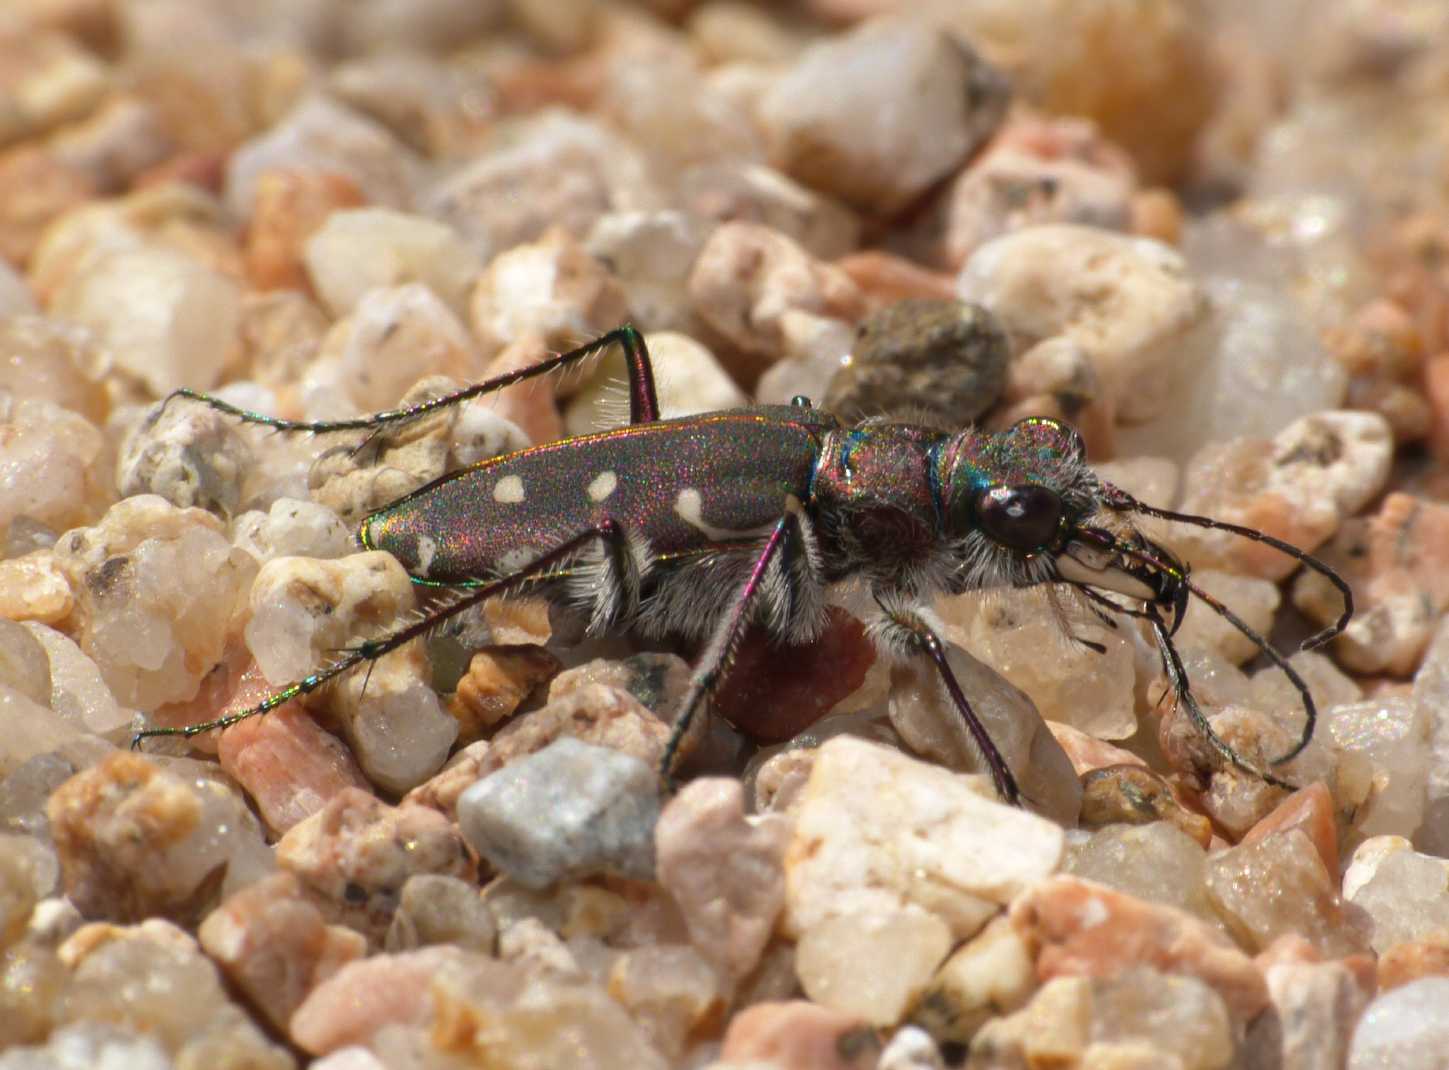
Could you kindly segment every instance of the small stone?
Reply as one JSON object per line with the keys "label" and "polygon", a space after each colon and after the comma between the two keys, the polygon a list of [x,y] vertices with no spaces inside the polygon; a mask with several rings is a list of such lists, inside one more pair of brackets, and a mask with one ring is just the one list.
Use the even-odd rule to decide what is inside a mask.
{"label": "small stone", "polygon": [[1045,980],[1060,976],[1096,977],[1118,973],[1136,964],[1169,974],[1201,979],[1221,996],[1235,1022],[1248,1022],[1265,1008],[1269,1001],[1264,979],[1252,961],[1209,924],[1185,912],[1159,904],[1152,904],[1076,877],[1061,875],[1038,882],[1011,903],[1010,919],[1030,946],[1039,947],[1037,974]]}
{"label": "small stone", "polygon": [[353,1044],[367,1044],[376,1032],[391,1024],[422,1025],[432,1016],[434,1000],[432,982],[441,967],[466,953],[452,947],[429,947],[413,951],[381,953],[347,963],[312,988],[291,1018],[288,1035],[297,1046],[312,1055],[323,1055]]}
{"label": "small stone", "polygon": [[98,429],[82,417],[46,400],[16,400],[6,397],[0,407],[0,472],[4,479],[5,494],[0,503],[0,535],[7,535],[18,524],[40,525],[53,532],[94,522],[113,496],[108,475],[102,470],[103,438]]}
{"label": "small stone", "polygon": [[1370,993],[1343,961],[1326,962],[1284,962],[1268,964],[1264,971],[1273,1005],[1250,1026],[1245,1050],[1250,1061],[1257,1054],[1265,1065],[1283,1065],[1286,1070],[1309,1070],[1314,1067],[1343,1066],[1356,1022],[1370,998]]}
{"label": "small stone", "polygon": [[732,1017],[719,1054],[729,1067],[768,1065],[790,1070],[861,1070],[877,1065],[878,1043],[864,1021],[854,1016],[802,1000],[786,1002],[761,1002],[745,1009]]}
{"label": "small stone", "polygon": [[381,126],[324,95],[309,95],[264,134],[237,147],[228,158],[225,201],[236,218],[249,218],[265,173],[278,170],[310,171],[344,176],[359,188],[367,200],[380,205],[405,209],[410,205],[419,169],[419,159]]}
{"label": "small stone", "polygon": [[934,975],[911,1013],[912,1020],[926,1027],[930,1035],[944,1042],[969,1044],[978,1029],[990,1018],[1009,1013],[1025,1003],[1037,984],[1030,950],[1005,915],[990,920],[984,929],[951,954]]}
{"label": "small stone", "polygon": [[15,265],[31,261],[50,224],[80,207],[97,195],[90,176],[63,160],[57,152],[42,145],[29,144],[14,147],[0,153],[0,217],[0,254]]}
{"label": "small stone", "polygon": [[556,697],[551,689],[549,702],[539,709],[515,718],[494,737],[479,774],[484,776],[526,756],[536,753],[562,737],[575,738],[591,745],[606,747],[634,757],[652,768],[658,766],[670,728],[631,694],[620,687],[603,683],[589,683],[582,686],[560,686]]}
{"label": "small stone", "polygon": [[54,712],[71,724],[98,735],[110,733],[131,722],[133,712],[120,706],[103,680],[98,666],[68,636],[35,621],[28,621],[23,625],[44,650],[49,666],[49,694],[45,701]]}
{"label": "small stone", "polygon": [[1249,846],[1278,832],[1296,828],[1303,832],[1315,848],[1327,874],[1339,873],[1339,855],[1336,824],[1332,797],[1324,784],[1320,782],[1306,786],[1288,797],[1266,817],[1251,828],[1241,840],[1241,846]]}
{"label": "small stone", "polygon": [[[1239,576],[1210,569],[1193,571],[1193,581],[1212,597],[1226,606],[1258,634],[1267,635],[1271,632],[1274,616],[1281,599],[1277,585],[1265,580]],[[1241,665],[1259,654],[1259,648],[1200,598],[1192,598],[1175,639],[1182,644],[1211,648],[1235,664]]]}
{"label": "small stone", "polygon": [[[293,558],[276,558],[263,566],[252,589],[252,617],[246,628],[247,642],[267,680],[279,688],[302,678],[330,660],[333,651],[393,629],[412,610],[414,594],[406,573],[390,554],[370,551],[334,561]],[[443,711],[428,677],[426,652],[416,642],[368,664],[367,671],[350,674],[320,700],[340,724],[362,768],[374,782],[399,794],[417,785],[441,767],[457,734],[457,723]]]}
{"label": "small stone", "polygon": [[[1384,488],[1393,448],[1387,424],[1379,415],[1361,412],[1330,411],[1302,418],[1267,442],[1257,439],[1239,439],[1205,448],[1195,456],[1183,475],[1185,494],[1180,510],[1250,527],[1311,552],[1337,531],[1341,522],[1367,504]],[[1297,561],[1263,544],[1218,530],[1193,529],[1181,533],[1180,547],[1198,567],[1215,567],[1277,581],[1297,567]]]}
{"label": "small stone", "polygon": [[[485,137],[498,116],[500,100],[496,84],[482,65],[437,62],[436,57],[400,47],[400,40],[413,37],[426,20],[405,5],[395,11],[386,1],[364,11],[386,10],[388,15],[377,23],[388,28],[376,36],[387,44],[363,48],[330,71],[329,90],[348,104],[381,123],[411,147],[431,158],[449,160],[466,157]],[[487,6],[445,0],[438,6],[453,6],[488,21],[492,14]],[[433,46],[448,51],[462,42],[452,40]],[[348,19],[345,29],[352,30],[359,23]]]}
{"label": "small stone", "polygon": [[1010,901],[1023,887],[1053,871],[1062,857],[1063,832],[1052,822],[981,797],[971,779],[917,761],[885,747],[842,736],[826,741],[816,756],[808,784],[797,809],[794,833],[786,855],[787,904],[783,928],[798,934],[828,918],[843,914],[884,914],[909,908],[939,914],[958,940],[976,931],[1000,904]]}
{"label": "small stone", "polygon": [[559,935],[537,918],[525,917],[514,922],[501,930],[498,938],[497,957],[506,962],[572,976],[582,975],[579,963]]}
{"label": "small stone", "polygon": [[[1441,549],[1449,538],[1449,506],[1395,491],[1386,496],[1373,516],[1348,518],[1318,555],[1347,581],[1355,592],[1355,614],[1332,647],[1345,666],[1356,672],[1407,675],[1420,663],[1440,618],[1449,606],[1449,585],[1445,585]],[[1342,597],[1335,587],[1317,572],[1306,571],[1294,585],[1294,603],[1316,623],[1328,626],[1342,614]]]}
{"label": "small stone", "polygon": [[908,300],[948,300],[954,297],[954,280],[952,276],[929,270],[906,258],[879,249],[866,249],[839,258],[836,263],[863,291],[872,309],[879,309],[896,302]]}
{"label": "small stone", "polygon": [[1059,977],[1049,981],[1025,1008],[1008,1017],[989,1022],[976,1034],[967,1066],[974,1070],[1021,1061],[1026,1065],[1076,1064],[1087,1068],[1177,1066],[1193,1070],[1222,1070],[1230,1065],[1234,1056],[1233,1029],[1223,998],[1196,977],[1158,973],[1155,969],[1136,967],[1112,977]]}
{"label": "small stone", "polygon": [[[227,993],[218,971],[188,935],[168,923],[152,920],[131,928],[87,926],[60,948],[60,958],[72,968],[64,1002],[63,1019],[74,1023],[117,1023],[132,1032],[153,1037],[173,1057],[173,1067],[218,1065],[223,1053],[237,1065],[253,1066],[260,1070],[290,1070],[295,1064],[285,1050],[271,1043]],[[104,1060],[85,1060],[81,1065],[104,1065]],[[132,1065],[122,1055],[120,1065]]]}
{"label": "small stone", "polygon": [[1204,846],[1167,821],[1158,821],[1137,826],[1117,825],[1100,829],[1087,838],[1072,842],[1062,871],[1106,886],[1148,902],[1173,907],[1186,912],[1220,930],[1222,924],[1206,887],[1208,860]]}
{"label": "small stone", "polygon": [[[68,980],[68,972],[51,949],[26,940],[0,953],[0,1029],[14,1052],[20,1044],[43,1044],[48,1036],[59,1036],[52,1033],[55,1011],[60,1006]],[[158,1070],[165,1070],[164,1055],[157,1049]],[[128,1062],[126,1066],[134,1066],[141,1070],[142,1064]],[[6,1056],[8,1062],[16,1057]]]}
{"label": "small stone", "polygon": [[80,265],[55,294],[50,304],[51,313],[89,328],[112,355],[117,366],[142,379],[154,396],[181,386],[204,390],[217,384],[237,345],[241,314],[241,289],[233,279],[197,260],[167,248],[139,246],[96,255]]}
{"label": "small stone", "polygon": [[1168,400],[1173,362],[1188,359],[1185,353],[1202,348],[1209,312],[1206,296],[1191,278],[1185,261],[1176,251],[1149,239],[1128,237],[1081,226],[1055,224],[1030,227],[988,242],[976,251],[962,269],[957,282],[958,296],[980,304],[997,317],[1018,352],[1043,339],[1063,336],[1085,349],[1124,422],[1136,423],[1151,419]]}
{"label": "small stone", "polygon": [[482,261],[447,224],[381,207],[334,211],[308,239],[303,253],[310,281],[326,307],[339,316],[353,309],[366,291],[378,288],[398,288],[415,282],[429,288],[456,316],[465,314],[467,293],[482,268]]}
{"label": "small stone", "polygon": [[272,875],[233,894],[203,920],[196,934],[202,947],[235,987],[239,988],[277,1031],[285,1033],[291,1016],[313,988],[349,962],[362,958],[367,946],[363,936],[342,926],[328,925],[319,909],[307,899],[296,877],[286,872]]}
{"label": "small stone", "polygon": [[916,20],[873,21],[849,33],[811,46],[767,91],[758,109],[776,166],[803,182],[878,215],[891,216],[944,176],[995,130],[1005,111],[1009,91],[1003,78],[960,40]]}
{"label": "small stone", "polygon": [[13,103],[0,122],[0,144],[27,139],[81,118],[98,105],[111,84],[107,67],[95,56],[62,33],[42,31],[21,21],[7,24],[0,39],[0,87]]}
{"label": "small stone", "polygon": [[672,211],[615,213],[601,217],[591,229],[583,245],[591,257],[607,265],[626,291],[634,324],[644,332],[689,331],[693,321],[684,282],[705,240],[706,228],[695,215]]}
{"label": "small stone", "polygon": [[421,873],[411,876],[403,886],[396,911],[386,934],[384,945],[387,950],[395,952],[431,945],[449,945],[487,954],[493,951],[497,935],[494,917],[483,901],[479,889],[474,883],[444,874]]}
{"label": "small stone", "polygon": [[[947,664],[970,703],[970,708],[1014,776],[1028,807],[1068,828],[1077,822],[1083,792],[1068,758],[1027,695],[953,642],[946,646]],[[920,657],[892,666],[888,709],[891,723],[906,744],[917,753],[959,771],[988,774],[992,771],[934,665]]]}
{"label": "small stone", "polygon": [[47,317],[19,312],[0,314],[0,345],[8,356],[0,370],[0,387],[20,399],[49,401],[98,425],[102,423],[110,407],[101,381],[110,367],[110,358],[96,346],[88,332]]}
{"label": "small stone", "polygon": [[261,171],[254,180],[255,200],[251,206],[244,247],[248,279],[257,288],[263,290],[307,290],[308,272],[303,257],[308,240],[336,210],[358,207],[365,201],[362,191],[352,179],[343,174],[306,168],[278,168]]}
{"label": "small stone", "polygon": [[457,801],[458,821],[469,843],[489,862],[529,888],[543,888],[564,877],[603,872],[644,879],[654,876],[653,835],[660,808],[655,770],[629,755],[566,737],[478,782]]}
{"label": "small stone", "polygon": [[527,337],[539,336],[550,346],[567,350],[579,339],[595,338],[627,321],[627,294],[611,272],[586,252],[583,246],[560,227],[551,229],[535,242],[513,247],[493,258],[478,278],[469,298],[469,318],[474,331],[488,353],[494,353]]}
{"label": "small stone", "polygon": [[[661,418],[668,419],[735,408],[749,404],[749,399],[710,351],[687,335],[665,331],[647,334],[645,339],[654,369]],[[621,353],[611,352],[599,360],[599,367],[586,385],[570,399],[564,414],[564,430],[571,436],[618,427],[627,421],[627,406],[621,409],[619,383],[627,381],[627,368]]]}
{"label": "small stone", "polygon": [[[1355,703],[1364,697],[1362,688],[1327,656],[1315,650],[1293,652],[1287,660],[1307,685],[1320,711],[1332,710],[1336,706]],[[1284,716],[1292,715],[1291,711],[1302,711],[1302,698],[1290,679],[1283,673],[1270,666],[1266,666],[1252,676],[1250,690],[1245,700],[1252,707]]]}
{"label": "small stone", "polygon": [[1380,956],[1377,965],[1378,990],[1384,991],[1401,986],[1423,977],[1436,976],[1449,976],[1449,933],[1437,933],[1422,940],[1406,941],[1395,944]]}
{"label": "small stone", "polygon": [[983,244],[1003,234],[1035,225],[1058,223],[1082,225],[1117,231],[1129,231],[1136,179],[1131,157],[1103,137],[1094,124],[1073,118],[1025,113],[1008,120],[988,144],[951,182],[942,197],[941,210],[946,220],[940,240],[944,265],[956,270]]}
{"label": "small stone", "polygon": [[678,198],[692,216],[717,223],[744,222],[761,224],[794,240],[811,255],[829,261],[853,251],[859,243],[861,223],[852,211],[834,199],[800,184],[770,167],[743,160],[721,160],[693,167],[679,176]]}
{"label": "small stone", "polygon": [[745,817],[742,785],[734,779],[699,779],[688,784],[664,807],[655,830],[658,879],[681,909],[693,945],[731,982],[737,983],[756,967],[783,908],[785,896],[783,858],[787,834],[783,821],[771,816]]}
{"label": "small stone", "polygon": [[1334,706],[1322,715],[1320,730],[1337,757],[1337,770],[1332,786],[1338,810],[1352,815],[1345,832],[1345,849],[1351,849],[1366,837],[1388,834],[1413,835],[1426,820],[1425,791],[1430,756],[1426,746],[1431,734],[1430,711],[1413,699],[1390,695],[1383,698]]}
{"label": "small stone", "polygon": [[1161,776],[1138,764],[1120,764],[1094,769],[1081,776],[1082,798],[1080,823],[1083,828],[1100,829],[1113,824],[1146,825],[1161,821],[1167,822],[1206,849],[1212,834],[1211,822],[1204,816],[1188,809],[1179,802],[1169,784]]}
{"label": "small stone", "polygon": [[222,897],[271,871],[272,860],[258,824],[236,792],[211,774],[190,773],[185,762],[168,771],[140,755],[118,752],[59,786],[48,802],[47,813],[61,864],[65,893],[86,916],[124,921],[163,916],[194,923]]}
{"label": "small stone", "polygon": [[346,788],[331,799],[322,810],[292,828],[277,842],[277,866],[295,875],[326,917],[363,933],[375,947],[383,941],[406,883],[415,874],[426,873],[472,879],[475,868],[455,827],[434,810],[417,806],[391,807],[359,789]]}
{"label": "small stone", "polygon": [[644,1029],[654,1047],[670,1058],[677,1059],[684,1054],[690,1037],[706,1031],[724,1012],[726,995],[718,975],[710,964],[693,947],[677,945],[658,945],[631,949],[618,958],[609,973],[607,984],[609,995],[619,1002]]}
{"label": "small stone", "polygon": [[1265,949],[1276,937],[1288,933],[1304,936],[1325,958],[1341,957],[1364,949],[1364,941],[1346,915],[1333,880],[1308,835],[1300,829],[1289,828],[1215,854],[1208,863],[1207,888],[1213,902],[1240,942],[1256,952]]}
{"label": "small stone", "polygon": [[[827,917],[806,928],[799,936],[796,952],[796,970],[806,994],[817,1003],[862,1019],[879,1028],[897,1024],[919,997],[952,946],[952,932],[938,915],[916,910],[902,910],[870,914],[843,913]],[[860,963],[874,963],[871,969],[862,972]]]}
{"label": "small stone", "polygon": [[[424,198],[425,213],[453,226],[486,261],[523,243],[534,242],[551,227],[559,227],[578,238],[585,236],[600,217],[614,212],[650,210],[662,207],[641,152],[629,141],[597,120],[562,109],[550,109],[500,125],[466,164],[441,179]],[[514,194],[521,189],[529,190],[524,201]]]}
{"label": "small stone", "polygon": [[[520,430],[528,443],[554,442],[565,435],[556,400],[555,376],[543,376],[529,379],[501,389],[479,401]],[[485,379],[493,379],[534,366],[554,355],[538,333],[528,333],[502,350],[485,369]]]}
{"label": "small stone", "polygon": [[251,511],[236,517],[233,526],[233,542],[262,563],[281,557],[292,556],[335,560],[354,551],[355,545],[352,534],[333,511],[318,503],[295,498],[280,498],[273,502],[267,512]]}
{"label": "small stone", "polygon": [[86,737],[75,727],[55,716],[53,711],[9,687],[0,685],[0,779],[8,777],[31,760],[63,748],[69,749],[81,744]]}
{"label": "small stone", "polygon": [[522,703],[559,672],[562,663],[545,648],[537,646],[496,646],[478,651],[471,658],[466,675],[459,680],[455,694],[448,704],[448,712],[460,723],[459,742],[465,744],[481,737],[512,715]]}
{"label": "small stone", "polygon": [[81,122],[68,125],[47,142],[63,162],[88,178],[98,192],[109,194],[120,193],[150,169],[172,157],[179,148],[159,107],[142,97],[122,93],[112,95],[100,108]]}
{"label": "small stone", "polygon": [[1368,1005],[1355,1028],[1347,1059],[1346,1070],[1375,1070],[1380,1067],[1399,1066],[1433,1066],[1440,1060],[1449,1041],[1449,1025],[1441,1011],[1449,997],[1449,978],[1432,977],[1419,980],[1381,995]]}
{"label": "small stone", "polygon": [[[1352,865],[1344,880],[1344,898],[1367,913],[1372,923],[1370,942],[1376,952],[1383,954],[1396,944],[1430,938],[1449,932],[1449,860],[1416,852],[1405,847],[1384,856],[1368,874],[1354,873]],[[1366,841],[1354,855],[1354,866],[1359,865],[1364,850],[1385,840],[1398,838],[1382,837]]]}
{"label": "small stone", "polygon": [[243,484],[253,464],[253,454],[232,418],[205,406],[177,400],[153,409],[146,419],[135,425],[121,445],[116,480],[119,492],[124,497],[146,493],[157,494],[179,508],[203,508],[227,517],[235,511],[241,498]]}
{"label": "small stone", "polygon": [[897,1030],[881,1053],[877,1070],[945,1070],[946,1065],[943,1056],[929,1033],[914,1026],[906,1025]]}
{"label": "small stone", "polygon": [[897,302],[871,315],[859,326],[856,344],[848,362],[834,375],[823,406],[848,423],[870,416],[924,410],[952,427],[974,422],[996,403],[1004,388],[1010,346],[1003,331],[986,309],[962,301],[919,299]]}
{"label": "small stone", "polygon": [[[279,836],[320,810],[345,788],[368,789],[368,782],[360,767],[342,742],[322,728],[295,704],[287,704],[265,715],[252,717],[222,733],[217,755],[222,767],[249,795],[270,832]],[[231,702],[230,709],[247,709],[269,696],[273,689],[254,667],[248,669]]]}
{"label": "small stone", "polygon": [[51,704],[52,686],[50,665],[46,649],[32,632],[22,625],[9,620],[0,620],[0,683],[34,703],[47,706]]}
{"label": "small stone", "polygon": [[829,320],[854,321],[863,310],[863,300],[854,283],[838,268],[816,260],[787,236],[758,224],[738,222],[722,224],[712,233],[697,258],[689,278],[688,289],[695,314],[739,352],[740,360],[726,364],[737,380],[749,382],[787,346],[787,336],[794,328],[790,316],[802,313]]}

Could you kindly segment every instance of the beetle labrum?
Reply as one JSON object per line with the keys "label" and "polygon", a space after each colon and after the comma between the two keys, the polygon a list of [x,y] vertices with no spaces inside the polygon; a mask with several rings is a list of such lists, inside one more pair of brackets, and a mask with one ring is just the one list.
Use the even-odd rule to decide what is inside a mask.
{"label": "beetle labrum", "polygon": [[1318,647],[1342,631],[1353,611],[1348,586],[1327,566],[1280,539],[1240,526],[1148,506],[1092,473],[1078,432],[1057,420],[1029,417],[1003,432],[947,431],[884,418],[848,426],[799,397],[792,406],[758,406],[662,420],[644,337],[628,325],[540,363],[408,408],[337,422],[299,422],[261,415],[186,389],[173,394],[284,432],[381,431],[388,426],[576,364],[618,344],[629,368],[630,422],[621,428],[529,447],[452,472],[366,516],[357,535],[364,548],[392,552],[417,584],[452,591],[454,596],[381,638],[363,641],[328,665],[245,710],[200,725],[140,731],[132,743],[154,736],[190,736],[267,712],[409,642],[490,597],[528,592],[566,601],[587,614],[591,632],[627,627],[647,636],[679,635],[704,644],[662,758],[662,774],[671,776],[746,627],[756,623],[784,644],[810,643],[825,625],[827,586],[853,577],[867,584],[879,612],[871,627],[879,645],[896,657],[923,656],[933,664],[1004,800],[1020,802],[1018,784],[954,677],[926,606],[938,594],[1055,583],[1077,590],[1098,610],[1146,620],[1174,696],[1222,758],[1272,783],[1291,787],[1270,771],[1252,766],[1217,735],[1198,706],[1171,638],[1194,596],[1249,638],[1298,690],[1306,714],[1298,742],[1270,764],[1288,761],[1309,743],[1317,714],[1308,687],[1286,659],[1234,613],[1195,585],[1184,562],[1131,527],[1134,514],[1224,530],[1268,544],[1327,576],[1344,595],[1344,615],[1302,645]]}

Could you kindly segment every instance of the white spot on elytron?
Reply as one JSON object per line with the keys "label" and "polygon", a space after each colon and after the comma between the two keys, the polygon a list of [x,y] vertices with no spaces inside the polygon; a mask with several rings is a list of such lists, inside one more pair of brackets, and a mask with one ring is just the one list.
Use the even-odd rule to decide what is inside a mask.
{"label": "white spot on elytron", "polygon": [[432,563],[437,554],[439,548],[437,540],[426,535],[416,535],[417,575],[427,577],[430,571]]}
{"label": "white spot on elytron", "polygon": [[517,547],[504,553],[499,560],[499,567],[503,575],[516,572],[533,563],[540,555],[538,551],[531,547]]}
{"label": "white spot on elytron", "polygon": [[493,489],[493,499],[499,503],[515,504],[525,501],[525,493],[523,481],[518,475],[508,475],[498,480]]}
{"label": "white spot on elytron", "polygon": [[678,492],[674,506],[674,512],[686,523],[705,534],[710,540],[719,541],[747,538],[768,534],[774,527],[773,523],[758,528],[740,530],[716,527],[705,521],[702,516],[702,496],[696,488],[685,488]]}
{"label": "white spot on elytron", "polygon": [[611,469],[602,472],[591,481],[587,488],[588,497],[596,503],[604,501],[617,490],[618,482],[616,474]]}

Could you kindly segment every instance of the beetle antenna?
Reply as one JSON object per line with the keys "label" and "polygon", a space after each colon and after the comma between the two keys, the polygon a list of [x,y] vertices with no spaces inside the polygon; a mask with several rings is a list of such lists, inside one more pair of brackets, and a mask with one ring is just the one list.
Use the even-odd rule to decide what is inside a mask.
{"label": "beetle antenna", "polygon": [[[1204,528],[1228,531],[1240,536],[1272,547],[1322,575],[1339,591],[1343,602],[1343,611],[1336,621],[1303,641],[1299,649],[1308,650],[1317,648],[1343,633],[1354,612],[1353,596],[1350,586],[1335,570],[1316,557],[1283,540],[1253,528],[1198,515],[1178,512],[1144,504],[1118,488],[1113,487],[1109,498],[1114,508],[1127,509],[1145,515]],[[1205,597],[1198,590],[1198,597]]]}

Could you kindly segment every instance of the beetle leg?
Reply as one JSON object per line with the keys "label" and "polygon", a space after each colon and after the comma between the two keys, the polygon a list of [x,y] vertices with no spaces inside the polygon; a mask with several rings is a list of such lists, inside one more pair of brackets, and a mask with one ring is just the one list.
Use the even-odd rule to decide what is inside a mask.
{"label": "beetle leg", "polygon": [[514,572],[491,582],[468,589],[459,597],[434,608],[412,623],[379,638],[363,641],[326,666],[274,693],[253,707],[210,721],[177,728],[154,728],[135,733],[130,744],[134,750],[146,738],[173,736],[188,738],[215,729],[224,729],[251,717],[264,714],[288,702],[317,690],[335,678],[364,662],[373,662],[416,638],[426,635],[442,623],[492,597],[516,592],[531,583],[548,578],[548,574],[567,561],[595,540],[601,540],[612,552],[620,552],[626,541],[622,527],[614,519],[606,518],[595,526],[584,531]]}
{"label": "beetle leg", "polygon": [[878,623],[877,634],[893,650],[904,650],[926,657],[934,666],[946,691],[970,734],[972,740],[989,770],[998,794],[1011,805],[1021,805],[1021,792],[1012,772],[984,726],[976,715],[949,665],[944,644],[934,630],[917,611],[896,605],[891,600],[876,596],[882,611],[882,618]]}
{"label": "beetle leg", "polygon": [[298,421],[275,417],[242,408],[214,396],[187,388],[178,389],[168,396],[152,421],[157,420],[171,402],[178,399],[195,401],[244,422],[258,424],[278,431],[320,433],[363,429],[375,435],[388,425],[418,419],[431,413],[539,376],[577,364],[617,344],[623,349],[629,370],[631,423],[654,422],[660,417],[652,365],[642,334],[631,325],[624,325],[572,350],[552,356],[540,362],[408,407],[383,411],[366,416],[334,421]]}
{"label": "beetle leg", "polygon": [[[661,758],[660,773],[665,783],[670,783],[678,765],[695,744],[703,721],[696,716],[705,699],[715,690],[729,666],[739,641],[751,619],[751,612],[766,587],[770,569],[780,561],[798,530],[797,517],[798,504],[792,504],[770,532],[732,606],[721,618],[702,653],[676,717]],[[784,573],[788,584],[790,574],[788,568]]]}

